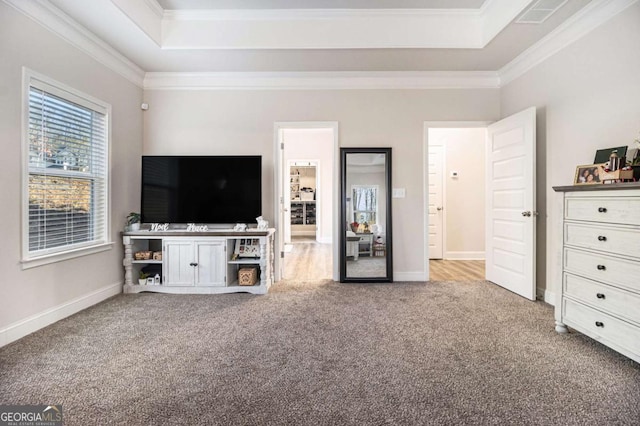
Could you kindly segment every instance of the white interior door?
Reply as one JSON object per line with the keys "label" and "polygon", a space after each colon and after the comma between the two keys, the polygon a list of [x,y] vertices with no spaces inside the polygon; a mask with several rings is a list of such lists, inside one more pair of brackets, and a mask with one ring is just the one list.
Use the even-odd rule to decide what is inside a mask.
{"label": "white interior door", "polygon": [[531,300],[535,300],[536,287],[535,276],[535,266],[536,196],[535,179],[536,111],[533,107],[488,126],[487,161],[486,271],[486,279]]}
{"label": "white interior door", "polygon": [[[284,196],[283,201],[283,210],[284,216],[283,220],[284,238],[284,244],[290,244],[291,242],[291,197],[291,164],[289,163],[286,168],[283,174],[284,179],[283,186],[283,192]],[[282,150],[283,155],[284,157],[284,150]]]}
{"label": "white interior door", "polygon": [[428,195],[429,199],[428,203],[429,227],[429,259],[443,259],[443,252],[444,228],[443,229],[444,217],[443,203],[444,197],[443,179],[444,169],[444,146],[433,145],[429,145],[428,160]]}

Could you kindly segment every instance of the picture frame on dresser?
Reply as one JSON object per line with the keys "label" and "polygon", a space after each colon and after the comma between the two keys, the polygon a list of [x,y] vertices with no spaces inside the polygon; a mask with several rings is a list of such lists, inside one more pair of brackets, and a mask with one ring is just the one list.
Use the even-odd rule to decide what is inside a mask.
{"label": "picture frame on dresser", "polygon": [[588,165],[583,165],[577,166],[574,178],[574,185],[584,185],[601,184],[600,173],[602,164],[590,164]]}

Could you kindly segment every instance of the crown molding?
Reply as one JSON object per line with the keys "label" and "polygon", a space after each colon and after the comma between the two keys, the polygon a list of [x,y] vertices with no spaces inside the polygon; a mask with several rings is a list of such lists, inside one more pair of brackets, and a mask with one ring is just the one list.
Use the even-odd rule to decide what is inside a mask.
{"label": "crown molding", "polygon": [[501,88],[524,74],[556,53],[570,45],[638,1],[639,0],[594,0],[575,14],[535,44],[527,49],[510,62],[501,68],[497,73],[500,79]]}
{"label": "crown molding", "polygon": [[144,81],[144,90],[356,90],[381,89],[498,89],[501,82],[496,72],[463,72],[279,72],[275,73],[259,72],[197,73],[177,73],[151,72],[146,74]]}
{"label": "crown molding", "polygon": [[[328,49],[375,48],[483,48],[529,4],[531,0],[488,0],[480,9],[250,9],[228,10],[165,10],[161,19],[162,35],[161,45],[163,49]],[[132,12],[128,16],[140,27],[150,24]],[[122,2],[126,0],[111,0]]]}
{"label": "crown molding", "polygon": [[6,3],[36,22],[54,33],[58,36],[139,87],[143,87],[144,71],[135,64],[85,28],[49,2],[44,0],[32,0],[28,1],[18,0],[2,0]]}

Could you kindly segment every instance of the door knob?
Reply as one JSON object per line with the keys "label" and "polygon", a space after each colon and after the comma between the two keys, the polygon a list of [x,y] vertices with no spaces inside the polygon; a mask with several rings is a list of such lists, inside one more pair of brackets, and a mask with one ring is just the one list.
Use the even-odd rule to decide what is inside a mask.
{"label": "door knob", "polygon": [[523,215],[521,216],[527,217],[531,217],[532,213],[529,211],[525,211],[521,213]]}
{"label": "door knob", "polygon": [[440,207],[435,208],[439,211],[444,210],[442,209],[444,208]]}

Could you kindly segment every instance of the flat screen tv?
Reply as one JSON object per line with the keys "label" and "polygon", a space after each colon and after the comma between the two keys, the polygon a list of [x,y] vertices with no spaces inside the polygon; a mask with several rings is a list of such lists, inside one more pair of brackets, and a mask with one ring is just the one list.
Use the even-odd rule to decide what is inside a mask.
{"label": "flat screen tv", "polygon": [[256,217],[261,216],[261,174],[261,156],[142,156],[141,220],[145,223],[173,223],[226,224],[255,222]]}

